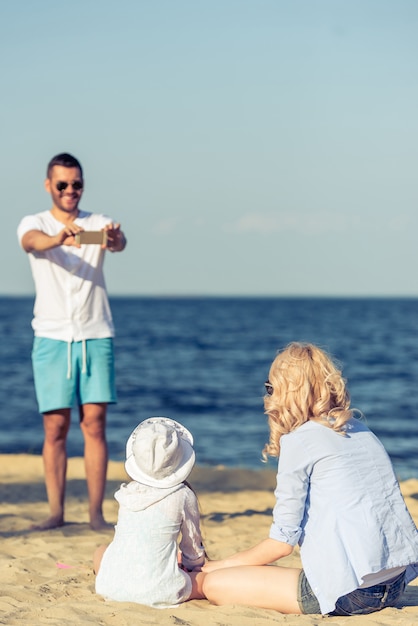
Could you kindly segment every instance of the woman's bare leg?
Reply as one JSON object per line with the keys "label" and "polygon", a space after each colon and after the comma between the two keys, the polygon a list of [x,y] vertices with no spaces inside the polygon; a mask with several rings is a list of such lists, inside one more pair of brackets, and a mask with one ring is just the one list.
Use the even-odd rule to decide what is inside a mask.
{"label": "woman's bare leg", "polygon": [[298,582],[301,569],[273,566],[239,566],[216,570],[205,575],[202,586],[204,596],[212,603],[218,605],[236,604],[276,610],[282,613],[295,614],[301,614],[297,598]]}

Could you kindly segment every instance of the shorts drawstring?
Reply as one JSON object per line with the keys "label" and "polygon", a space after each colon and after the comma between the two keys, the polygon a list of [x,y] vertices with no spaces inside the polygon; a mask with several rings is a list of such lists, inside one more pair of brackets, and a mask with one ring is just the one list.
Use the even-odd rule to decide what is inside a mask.
{"label": "shorts drawstring", "polygon": [[[72,379],[72,342],[67,342],[67,379]],[[84,338],[82,341],[82,374],[87,374],[87,346],[86,341]]]}
{"label": "shorts drawstring", "polygon": [[86,374],[87,372],[87,350],[86,341],[84,338],[82,341],[82,374]]}
{"label": "shorts drawstring", "polygon": [[72,377],[72,349],[71,351],[72,342],[68,342],[67,347],[67,379],[71,379]]}

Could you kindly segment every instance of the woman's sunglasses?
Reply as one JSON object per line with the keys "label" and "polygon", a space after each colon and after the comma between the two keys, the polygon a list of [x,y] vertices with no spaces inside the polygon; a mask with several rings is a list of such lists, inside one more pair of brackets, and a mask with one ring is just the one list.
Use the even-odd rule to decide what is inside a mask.
{"label": "woman's sunglasses", "polygon": [[265,388],[267,394],[271,396],[272,394],[273,396],[273,387],[271,383],[267,380],[264,384]]}
{"label": "woman's sunglasses", "polygon": [[78,191],[82,189],[83,187],[83,182],[81,181],[74,181],[73,183],[69,183],[62,181],[60,181],[56,183],[56,189],[60,192],[64,191],[69,186],[71,186],[73,190]]}

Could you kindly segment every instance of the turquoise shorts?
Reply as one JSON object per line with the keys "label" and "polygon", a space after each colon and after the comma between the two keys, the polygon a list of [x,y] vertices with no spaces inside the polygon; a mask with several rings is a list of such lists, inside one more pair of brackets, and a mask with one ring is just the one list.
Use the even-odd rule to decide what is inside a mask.
{"label": "turquoise shorts", "polygon": [[64,341],[50,339],[42,337],[35,337],[32,352],[32,361],[36,395],[40,412],[45,413],[59,409],[70,408],[76,405],[95,403],[113,403],[117,401],[115,384],[113,338],[95,339],[68,343]]}

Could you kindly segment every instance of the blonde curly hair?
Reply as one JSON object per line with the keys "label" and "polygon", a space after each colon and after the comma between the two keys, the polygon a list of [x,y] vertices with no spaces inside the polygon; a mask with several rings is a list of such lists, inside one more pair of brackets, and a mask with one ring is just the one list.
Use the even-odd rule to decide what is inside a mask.
{"label": "blonde curly hair", "polygon": [[313,344],[293,342],[277,355],[272,364],[269,373],[269,381],[273,393],[264,397],[265,414],[267,415],[271,438],[262,451],[263,460],[267,460],[267,456],[279,456],[281,436],[294,430],[312,418],[324,420],[329,427],[344,434],[343,428],[354,412],[350,408],[350,400],[345,381],[338,366],[327,353]]}

